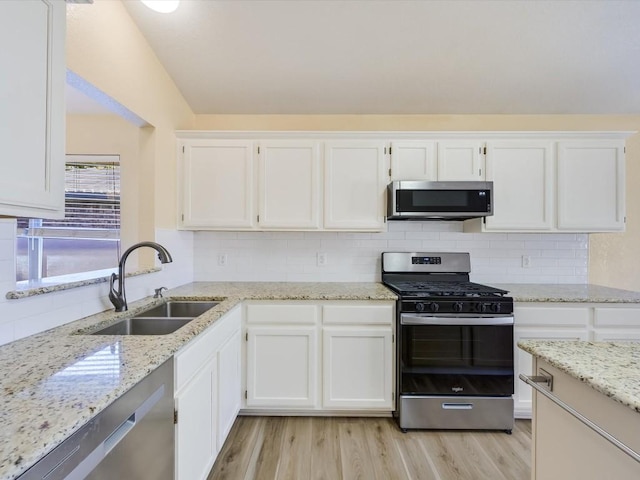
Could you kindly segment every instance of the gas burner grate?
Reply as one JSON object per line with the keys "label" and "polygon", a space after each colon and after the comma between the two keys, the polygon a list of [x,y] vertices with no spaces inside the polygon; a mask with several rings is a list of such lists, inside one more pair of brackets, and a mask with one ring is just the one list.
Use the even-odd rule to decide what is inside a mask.
{"label": "gas burner grate", "polygon": [[416,295],[440,297],[453,296],[477,297],[494,296],[502,296],[509,292],[492,287],[471,282],[452,282],[430,281],[400,281],[387,284],[402,294],[415,296]]}

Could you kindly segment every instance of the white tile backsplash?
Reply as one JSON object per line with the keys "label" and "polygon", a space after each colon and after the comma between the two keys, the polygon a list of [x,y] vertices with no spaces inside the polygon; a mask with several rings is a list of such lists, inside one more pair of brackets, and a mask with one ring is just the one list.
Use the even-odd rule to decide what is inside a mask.
{"label": "white tile backsplash", "polygon": [[[194,280],[199,281],[380,281],[380,254],[384,251],[461,251],[470,253],[472,264],[471,280],[488,283],[588,283],[588,234],[464,233],[460,222],[389,222],[387,233],[307,232],[241,232],[195,232],[194,237]],[[317,266],[317,253],[326,253],[327,265]],[[522,267],[522,255],[531,257],[531,267]],[[227,266],[218,265],[219,254],[227,254]]]}
{"label": "white tile backsplash", "polygon": [[[191,232],[162,229],[156,230],[156,241],[166,246],[175,261],[162,266],[162,272],[127,278],[127,297],[130,302],[153,294],[153,289],[162,286],[170,288],[194,281],[380,281],[380,256],[382,251],[462,251],[471,253],[473,281],[484,283],[588,283],[588,234],[548,234],[464,233],[460,222],[391,222],[386,233],[307,232]],[[17,300],[8,300],[0,294],[0,345],[83,317],[112,308],[107,296],[108,285],[103,283]],[[15,289],[15,219],[0,219],[0,290],[4,292]],[[327,264],[321,267],[317,261],[317,253],[326,253]],[[531,267],[522,267],[522,255],[531,257]],[[218,265],[218,257],[227,254],[227,265]]]}

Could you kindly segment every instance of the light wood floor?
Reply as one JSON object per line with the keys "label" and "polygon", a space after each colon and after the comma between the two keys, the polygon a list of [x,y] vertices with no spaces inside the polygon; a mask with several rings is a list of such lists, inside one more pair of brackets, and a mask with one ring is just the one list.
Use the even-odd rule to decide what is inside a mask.
{"label": "light wood floor", "polygon": [[512,436],[501,432],[424,431],[401,432],[392,418],[294,417],[243,417],[238,418],[207,480],[227,479],[232,480],[250,479],[323,480],[404,480],[530,480],[530,461],[531,421],[517,420]]}

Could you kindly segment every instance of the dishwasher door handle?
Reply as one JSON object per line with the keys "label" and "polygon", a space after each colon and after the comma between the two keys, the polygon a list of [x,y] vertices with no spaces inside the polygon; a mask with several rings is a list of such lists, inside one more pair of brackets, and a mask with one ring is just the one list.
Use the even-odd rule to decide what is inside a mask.
{"label": "dishwasher door handle", "polygon": [[98,466],[103,459],[109,454],[144,417],[163,396],[165,391],[165,385],[162,385],[152,394],[121,424],[79,464],[74,469],[65,480],[82,480],[94,469]]}
{"label": "dishwasher door handle", "polygon": [[124,438],[135,426],[153,407],[162,397],[164,394],[165,387],[162,385],[136,409],[136,411],[112,433],[107,437],[103,443],[104,451],[104,455],[106,455],[121,442]]}

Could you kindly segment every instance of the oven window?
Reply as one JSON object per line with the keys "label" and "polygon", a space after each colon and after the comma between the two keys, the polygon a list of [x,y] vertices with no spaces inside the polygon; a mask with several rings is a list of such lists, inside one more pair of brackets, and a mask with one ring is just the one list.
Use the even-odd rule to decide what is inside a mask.
{"label": "oven window", "polygon": [[448,325],[410,326],[404,325],[401,330],[401,353],[400,357],[401,381],[401,393],[406,394],[509,395],[513,393],[513,325],[487,326],[454,326]]}

